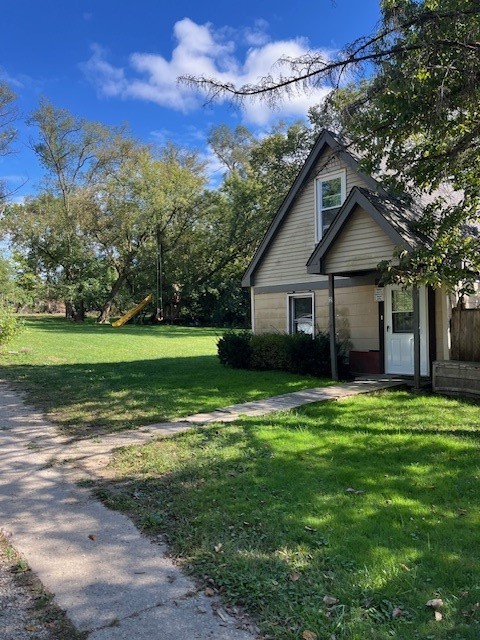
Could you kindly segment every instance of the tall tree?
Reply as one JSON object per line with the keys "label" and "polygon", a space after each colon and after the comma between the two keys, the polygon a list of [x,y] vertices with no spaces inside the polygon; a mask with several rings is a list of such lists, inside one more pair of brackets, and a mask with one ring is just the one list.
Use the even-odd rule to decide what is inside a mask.
{"label": "tall tree", "polygon": [[186,258],[184,264],[188,267],[178,274],[178,280],[184,283],[185,302],[192,314],[209,321],[232,322],[242,323],[248,315],[248,302],[241,293],[241,277],[268,225],[289,189],[308,153],[311,142],[311,131],[303,124],[298,123],[291,125],[279,124],[267,135],[258,140],[244,129],[230,129],[224,125],[211,133],[212,146],[227,170],[222,183],[217,190],[206,192],[199,203],[198,216],[195,226],[185,238],[188,242],[180,247]]}
{"label": "tall tree", "polygon": [[[0,156],[6,155],[11,149],[11,144],[15,138],[17,133],[13,123],[17,117],[16,96],[9,86],[6,82],[0,81]],[[0,183],[0,209],[7,196],[7,188],[4,183]]]}
{"label": "tall tree", "polygon": [[255,142],[254,134],[244,126],[240,125],[233,129],[224,124],[212,128],[208,137],[208,143],[217,157],[229,173],[236,171],[242,173],[248,165],[250,153],[251,149]]}
{"label": "tall tree", "polygon": [[[100,252],[115,271],[116,278],[102,308],[99,322],[108,321],[112,303],[143,252],[147,251],[152,259],[150,266],[150,288],[155,289],[157,276],[159,292],[163,286],[165,278],[165,265],[168,254],[173,253],[183,237],[187,234],[189,228],[197,223],[198,212],[196,205],[204,186],[203,164],[199,161],[195,153],[183,151],[172,145],[167,145],[157,158],[152,154],[152,150],[144,146],[133,146],[114,171],[108,170],[101,192],[95,195],[95,201],[92,209],[91,227],[99,246]],[[178,254],[175,259],[182,262],[183,256]],[[161,313],[161,301],[157,300],[157,305]]]}
{"label": "tall tree", "polygon": [[71,313],[75,307],[77,313],[86,307],[87,298],[92,298],[91,291],[105,286],[98,284],[106,272],[95,252],[92,242],[86,236],[84,225],[76,224],[77,235],[71,233],[70,221],[66,221],[61,201],[58,197],[45,193],[35,197],[27,198],[24,203],[7,205],[1,227],[8,235],[11,247],[23,256],[30,271],[42,279],[46,288],[59,300],[68,301]]}
{"label": "tall tree", "polygon": [[[46,172],[43,187],[43,195],[28,202],[24,212],[26,220],[36,209],[39,219],[34,225],[37,234],[29,237],[38,239],[37,249],[50,259],[58,259],[67,315],[75,314],[76,319],[82,320],[85,312],[85,292],[92,273],[92,261],[95,257],[91,239],[86,228],[85,194],[94,189],[107,167],[116,164],[124,151],[126,143],[122,131],[76,117],[66,110],[58,108],[44,100],[29,119],[29,123],[37,128],[37,136],[31,145]],[[38,229],[44,220],[43,230]]]}

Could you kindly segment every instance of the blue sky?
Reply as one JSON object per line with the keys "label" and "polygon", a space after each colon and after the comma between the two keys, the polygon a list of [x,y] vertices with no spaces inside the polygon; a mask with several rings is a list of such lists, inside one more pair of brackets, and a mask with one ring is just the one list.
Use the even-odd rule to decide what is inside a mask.
{"label": "blue sky", "polygon": [[[186,73],[210,75],[237,83],[250,82],[271,71],[273,62],[282,56],[297,56],[312,50],[321,51],[327,56],[360,36],[372,32],[379,18],[378,0],[323,0],[299,2],[248,0],[236,2],[169,0],[2,0],[2,37],[0,43],[0,75],[16,91],[21,112],[25,117],[37,106],[41,96],[81,117],[113,125],[128,123],[133,135],[142,141],[162,143],[168,140],[195,148],[208,157],[206,138],[212,126],[223,123],[233,126],[241,122],[260,134],[280,118],[300,118],[306,116],[308,107],[322,98],[324,91],[287,101],[274,112],[262,103],[246,103],[243,109],[228,103],[205,104],[202,96],[175,82],[178,76]],[[34,133],[20,120],[16,153],[0,159],[0,178],[6,178],[17,199],[35,192],[42,172],[28,146],[28,141]]]}

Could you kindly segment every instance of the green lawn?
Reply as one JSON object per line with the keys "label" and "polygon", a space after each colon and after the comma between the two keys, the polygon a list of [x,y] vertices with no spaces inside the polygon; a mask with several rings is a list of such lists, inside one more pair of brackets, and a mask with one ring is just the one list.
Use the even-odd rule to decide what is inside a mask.
{"label": "green lawn", "polygon": [[[228,602],[243,606],[258,619],[264,634],[273,639],[371,640],[477,640],[480,636],[480,406],[474,402],[417,395],[396,391],[314,405],[292,412],[242,420],[233,425],[217,425],[144,446],[127,448],[117,455],[114,464],[118,480],[102,486],[98,493],[113,507],[127,511],[149,534],[165,533],[173,549],[204,586],[222,594]],[[435,620],[434,611],[425,605],[432,598],[442,598],[442,620]],[[335,600],[325,603],[325,595]]]}
{"label": "green lawn", "polygon": [[218,408],[234,403],[257,399],[328,383],[315,378],[278,372],[256,372],[228,369],[219,364],[216,354],[216,343],[222,329],[129,325],[119,328],[92,323],[76,324],[59,317],[31,316],[26,319],[26,329],[16,340],[3,349],[0,359],[0,376],[20,383],[27,394],[27,400],[49,414],[50,418],[73,435],[95,434],[101,430],[119,430]]}

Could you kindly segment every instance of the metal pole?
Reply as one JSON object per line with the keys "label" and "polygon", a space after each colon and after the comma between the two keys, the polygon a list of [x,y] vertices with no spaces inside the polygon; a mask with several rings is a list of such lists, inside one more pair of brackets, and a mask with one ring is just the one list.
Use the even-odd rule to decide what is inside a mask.
{"label": "metal pole", "polygon": [[328,274],[329,292],[329,324],[330,346],[331,370],[331,376],[333,380],[338,380],[338,365],[337,360],[336,337],[335,308],[334,276],[333,274]]}
{"label": "metal pole", "polygon": [[420,388],[420,364],[421,360],[420,339],[420,315],[419,292],[418,287],[414,286],[412,290],[413,304],[413,337],[414,359],[414,388],[418,391]]}

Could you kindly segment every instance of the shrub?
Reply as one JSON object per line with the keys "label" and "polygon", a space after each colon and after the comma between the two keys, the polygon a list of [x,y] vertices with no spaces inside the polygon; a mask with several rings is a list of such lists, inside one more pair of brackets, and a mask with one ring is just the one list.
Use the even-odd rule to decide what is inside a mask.
{"label": "shrub", "polygon": [[[321,377],[331,376],[330,355],[330,341],[328,333],[318,333],[313,340],[309,335],[300,333],[293,335],[277,333],[270,333],[253,335],[249,332],[238,332],[228,331],[218,342],[218,354],[221,363],[234,367],[261,370],[279,370],[306,375]],[[339,375],[345,375],[347,371],[347,360],[349,345],[347,341],[337,342],[338,364]]]}
{"label": "shrub", "polygon": [[[315,338],[312,340],[311,336],[304,334],[298,334],[290,336],[290,340],[288,344],[290,367],[290,371],[294,373],[304,374],[308,374],[319,377],[331,376],[330,345],[330,338],[328,333],[321,332],[316,334]],[[347,371],[347,363],[349,347],[348,341],[337,342],[337,350],[338,370],[340,375],[345,375]]]}
{"label": "shrub", "polygon": [[11,341],[22,329],[22,323],[14,314],[11,308],[6,306],[0,306],[0,345],[3,345]]}
{"label": "shrub", "polygon": [[217,342],[218,357],[222,364],[236,368],[245,368],[247,369],[251,367],[251,346],[252,336],[251,332],[246,330],[242,331],[229,330]]}
{"label": "shrub", "polygon": [[251,343],[251,368],[262,370],[277,370],[290,371],[289,364],[288,343],[291,336],[285,334],[275,333],[253,335]]}

